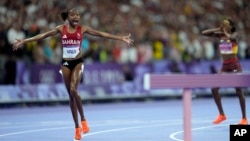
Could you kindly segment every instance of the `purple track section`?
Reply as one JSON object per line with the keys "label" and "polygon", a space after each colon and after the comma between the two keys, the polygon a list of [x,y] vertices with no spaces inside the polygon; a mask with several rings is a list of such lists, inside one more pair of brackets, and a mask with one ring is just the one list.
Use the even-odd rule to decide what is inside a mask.
{"label": "purple track section", "polygon": [[[82,141],[183,141],[183,104],[181,99],[175,100],[154,101],[140,102],[131,102],[83,105],[91,130],[88,134],[84,135]],[[0,141],[73,141],[74,131],[74,126],[71,115],[70,110],[68,105],[61,106],[14,108],[6,108],[0,109]],[[222,97],[223,107],[228,119],[224,122],[218,125],[213,125],[212,122],[218,113],[216,107],[212,98],[198,98],[192,100],[192,141],[229,141],[229,124],[237,124],[241,118],[241,114],[238,99],[237,97]],[[246,96],[247,110],[250,109],[250,97]],[[247,115],[248,119],[250,115],[248,111]]]}

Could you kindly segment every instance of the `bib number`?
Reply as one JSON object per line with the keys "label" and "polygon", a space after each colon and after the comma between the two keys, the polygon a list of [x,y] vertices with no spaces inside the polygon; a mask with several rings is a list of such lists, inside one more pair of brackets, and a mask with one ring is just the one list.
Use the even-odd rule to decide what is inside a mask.
{"label": "bib number", "polygon": [[63,48],[63,58],[74,58],[78,55],[80,51],[79,52],[79,47],[72,47],[68,48]]}
{"label": "bib number", "polygon": [[228,54],[233,53],[232,43],[222,43],[219,45],[220,51],[222,54]]}

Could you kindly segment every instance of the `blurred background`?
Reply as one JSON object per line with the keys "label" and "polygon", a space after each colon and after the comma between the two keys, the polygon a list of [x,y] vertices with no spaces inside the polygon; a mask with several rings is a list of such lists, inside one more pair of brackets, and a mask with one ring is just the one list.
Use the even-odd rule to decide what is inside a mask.
{"label": "blurred background", "polygon": [[[25,44],[20,50],[12,52],[12,45],[16,39],[24,39],[47,31],[62,23],[58,16],[60,12],[70,8],[77,8],[81,15],[81,23],[94,29],[118,35],[128,35],[130,32],[135,43],[133,47],[128,47],[123,42],[90,36],[85,35],[81,49],[86,50],[91,48],[95,51],[85,60],[85,69],[83,78],[79,88],[79,93],[86,102],[128,100],[163,99],[181,96],[182,90],[178,89],[154,90],[147,91],[143,89],[143,75],[146,73],[171,74],[178,73],[193,74],[214,73],[220,69],[221,63],[219,51],[217,47],[218,41],[214,39],[202,36],[201,31],[208,28],[218,27],[221,21],[226,18],[232,19],[235,23],[239,36],[239,47],[238,56],[245,72],[250,72],[250,17],[246,15],[250,12],[249,0],[233,0],[229,1],[223,0],[177,0],[87,0],[17,0],[0,0],[0,7],[0,105],[6,105],[16,104],[24,105],[38,103],[63,103],[68,101],[68,95],[59,72],[62,54],[60,40],[59,36],[54,36],[38,42],[32,42]],[[194,96],[211,96],[210,89],[194,89]],[[230,88],[225,88],[220,91],[224,95],[231,95],[235,96],[234,89]],[[249,89],[244,89],[246,95],[249,96]]]}

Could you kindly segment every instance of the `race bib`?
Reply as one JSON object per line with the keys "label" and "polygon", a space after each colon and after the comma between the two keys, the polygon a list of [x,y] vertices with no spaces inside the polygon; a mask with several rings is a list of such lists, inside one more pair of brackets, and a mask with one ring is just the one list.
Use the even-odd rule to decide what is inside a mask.
{"label": "race bib", "polygon": [[232,43],[228,42],[223,42],[222,44],[221,42],[219,46],[221,54],[229,54],[233,53],[233,48]]}
{"label": "race bib", "polygon": [[63,58],[75,58],[79,53],[80,52],[79,47],[64,47],[63,50]]}

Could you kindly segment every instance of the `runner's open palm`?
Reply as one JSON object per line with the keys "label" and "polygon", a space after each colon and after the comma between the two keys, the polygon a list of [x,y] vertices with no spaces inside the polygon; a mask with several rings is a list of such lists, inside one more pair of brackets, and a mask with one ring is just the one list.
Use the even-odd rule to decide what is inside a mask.
{"label": "runner's open palm", "polygon": [[20,47],[23,43],[23,41],[19,39],[15,39],[17,40],[13,45],[13,47],[12,47],[14,51],[15,51],[20,48]]}
{"label": "runner's open palm", "polygon": [[133,41],[134,42],[130,37],[131,37],[131,34],[130,34],[126,36],[123,36],[122,40],[123,38],[123,42],[124,40],[129,46],[133,45]]}

